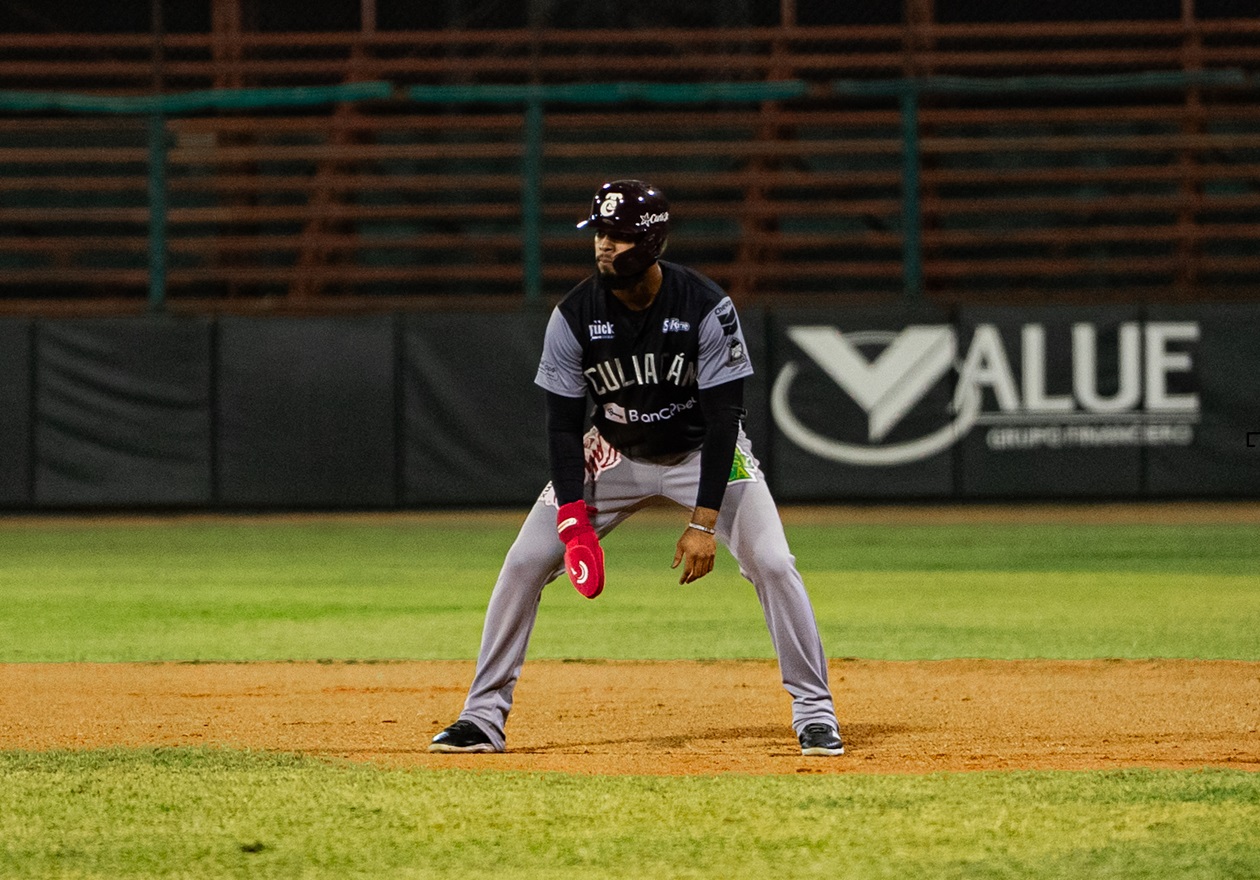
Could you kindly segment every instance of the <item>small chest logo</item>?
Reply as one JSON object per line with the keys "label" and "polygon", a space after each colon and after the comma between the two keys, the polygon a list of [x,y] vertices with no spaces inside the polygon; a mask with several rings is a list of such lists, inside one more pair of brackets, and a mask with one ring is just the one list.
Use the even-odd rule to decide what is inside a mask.
{"label": "small chest logo", "polygon": [[615,335],[612,322],[608,321],[595,321],[589,325],[590,340],[607,339],[612,339]]}
{"label": "small chest logo", "polygon": [[663,333],[680,332],[686,332],[690,330],[690,323],[677,318],[665,318],[663,324]]}

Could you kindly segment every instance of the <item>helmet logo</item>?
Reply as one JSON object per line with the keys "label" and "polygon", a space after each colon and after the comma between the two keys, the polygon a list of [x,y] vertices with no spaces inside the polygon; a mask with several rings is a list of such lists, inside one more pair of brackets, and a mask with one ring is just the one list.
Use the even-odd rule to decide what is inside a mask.
{"label": "helmet logo", "polygon": [[669,211],[659,213],[645,213],[640,216],[638,225],[646,227],[655,224],[668,222],[669,218]]}
{"label": "helmet logo", "polygon": [[613,217],[616,213],[623,199],[622,193],[614,192],[610,192],[605,195],[599,208],[599,212],[602,217]]}

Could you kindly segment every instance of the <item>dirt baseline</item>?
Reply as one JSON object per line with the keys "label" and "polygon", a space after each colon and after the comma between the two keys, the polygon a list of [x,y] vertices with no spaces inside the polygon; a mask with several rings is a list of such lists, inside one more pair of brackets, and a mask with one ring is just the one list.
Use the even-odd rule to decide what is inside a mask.
{"label": "dirt baseline", "polygon": [[84,749],[114,746],[210,746],[298,752],[388,765],[619,774],[917,773],[974,770],[1227,767],[1260,771],[1260,663],[1229,661],[1023,661],[949,660],[928,662],[833,661],[830,668],[849,754],[839,759],[801,758],[790,729],[790,706],[772,661],[674,662],[530,661],[518,687],[506,755],[431,755],[425,750],[431,736],[457,716],[473,668],[466,662],[163,664],[0,664],[0,749]]}

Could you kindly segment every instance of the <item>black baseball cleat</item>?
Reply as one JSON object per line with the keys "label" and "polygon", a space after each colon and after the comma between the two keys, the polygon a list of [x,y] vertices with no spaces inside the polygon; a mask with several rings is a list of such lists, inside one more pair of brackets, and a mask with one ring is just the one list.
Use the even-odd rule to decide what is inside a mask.
{"label": "black baseball cleat", "polygon": [[472,722],[467,720],[459,720],[449,726],[434,737],[428,749],[429,752],[442,753],[489,753],[502,751],[492,744],[488,736]]}
{"label": "black baseball cleat", "polygon": [[838,733],[834,728],[822,723],[815,723],[806,726],[799,736],[802,756],[839,756],[844,754],[844,746]]}

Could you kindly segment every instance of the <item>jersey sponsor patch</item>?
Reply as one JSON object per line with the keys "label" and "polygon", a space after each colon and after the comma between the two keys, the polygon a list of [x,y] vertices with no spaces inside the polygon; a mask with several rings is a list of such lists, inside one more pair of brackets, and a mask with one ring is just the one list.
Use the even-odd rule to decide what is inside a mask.
{"label": "jersey sponsor patch", "polygon": [[611,422],[622,424],[628,424],[627,414],[625,408],[615,403],[609,402],[604,405],[604,416]]}
{"label": "jersey sponsor patch", "polygon": [[691,327],[689,322],[676,318],[666,318],[663,322],[662,333],[680,332],[688,332]]}
{"label": "jersey sponsor patch", "polygon": [[609,321],[594,321],[588,325],[590,340],[611,339],[615,337],[614,325]]}
{"label": "jersey sponsor patch", "polygon": [[756,482],[757,463],[741,449],[737,446],[735,450],[728,483],[747,482]]}
{"label": "jersey sponsor patch", "polygon": [[737,365],[741,363],[745,360],[746,356],[744,345],[736,338],[731,338],[728,343],[728,355],[726,364],[728,367]]}

